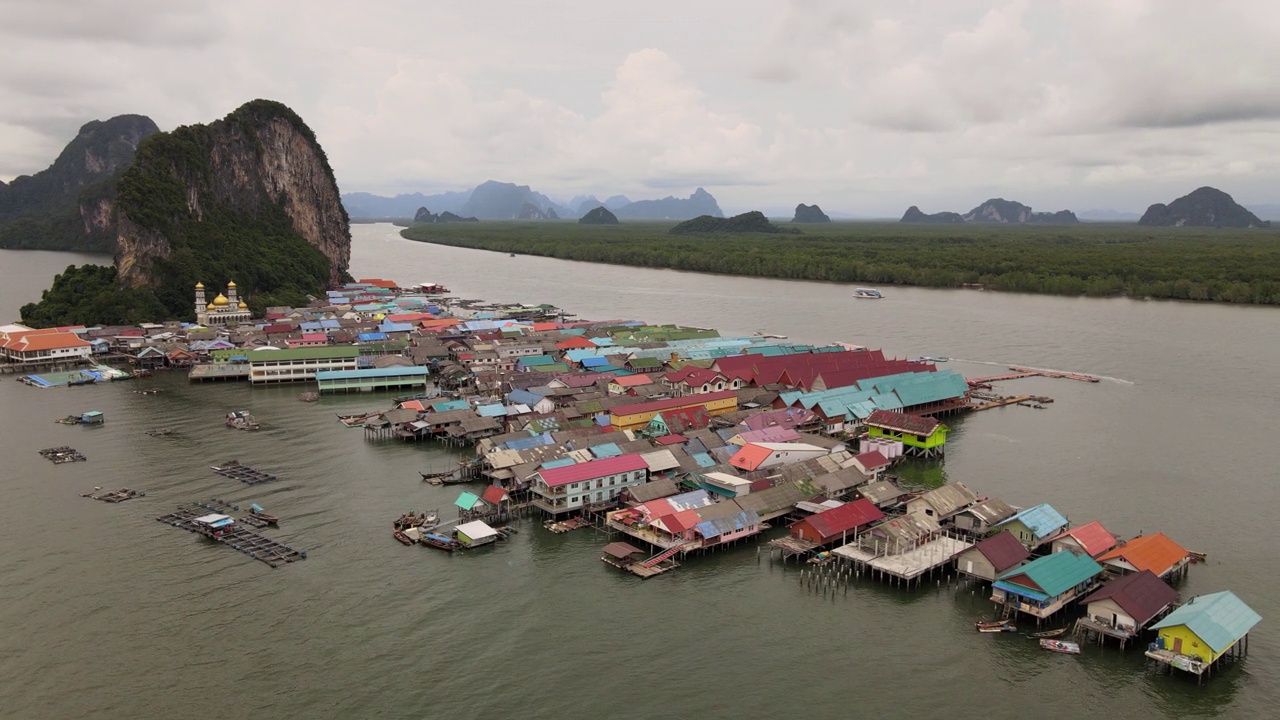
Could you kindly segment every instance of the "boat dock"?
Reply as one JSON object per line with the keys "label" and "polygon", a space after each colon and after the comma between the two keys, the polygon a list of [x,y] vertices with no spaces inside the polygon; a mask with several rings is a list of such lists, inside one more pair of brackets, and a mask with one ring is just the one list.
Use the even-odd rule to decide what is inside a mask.
{"label": "boat dock", "polygon": [[198,518],[207,517],[211,506],[198,503],[191,506],[179,507],[175,512],[157,517],[159,521],[181,529],[196,533],[237,550],[274,568],[306,558],[306,552],[298,550],[244,527],[230,522],[216,530],[211,530],[209,525],[197,522]]}
{"label": "boat dock", "polygon": [[210,363],[208,364],[199,364],[192,367],[187,378],[192,382],[215,381],[240,381],[249,379],[250,367],[247,363]]}
{"label": "boat dock", "polygon": [[255,485],[260,484],[278,479],[276,475],[264,472],[232,460],[220,466],[211,466],[212,470],[219,475],[242,482],[249,485]]}
{"label": "boat dock", "polygon": [[72,462],[87,461],[87,457],[69,446],[60,446],[62,447],[49,448],[38,451],[40,455],[51,461],[55,464],[60,464]]}
{"label": "boat dock", "polygon": [[673,556],[682,550],[683,546],[676,546],[645,559],[643,550],[624,542],[613,542],[602,549],[602,561],[644,579],[655,576],[679,567],[679,563]]}
{"label": "boat dock", "polygon": [[803,556],[816,550],[821,546],[816,542],[788,535],[769,541],[771,559],[774,551],[778,551],[784,562],[792,557]]}
{"label": "boat dock", "polygon": [[1010,372],[998,375],[970,378],[965,379],[969,387],[978,387],[989,386],[991,383],[1031,377],[1061,378],[1093,383],[1100,383],[1100,378],[1086,374],[1061,371],[1045,370],[1020,366],[1009,366]]}

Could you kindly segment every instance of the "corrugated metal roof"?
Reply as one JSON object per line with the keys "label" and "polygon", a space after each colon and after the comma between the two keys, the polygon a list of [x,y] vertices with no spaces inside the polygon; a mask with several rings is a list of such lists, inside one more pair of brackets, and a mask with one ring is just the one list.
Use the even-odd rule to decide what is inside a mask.
{"label": "corrugated metal roof", "polygon": [[1005,571],[992,586],[1042,600],[1056,597],[1100,574],[1103,568],[1090,557],[1069,552],[1061,552],[1035,559],[1024,566]]}
{"label": "corrugated metal roof", "polygon": [[478,496],[470,492],[463,491],[455,501],[455,505],[461,509],[466,510],[470,510],[481,500]]}
{"label": "corrugated metal roof", "polygon": [[676,494],[678,489],[675,480],[671,478],[659,478],[643,484],[627,488],[627,492],[633,501],[639,503],[644,503]]}
{"label": "corrugated metal roof", "polygon": [[630,454],[611,458],[595,460],[561,468],[545,468],[538,473],[546,484],[553,487],[570,483],[602,477],[619,473],[641,470],[647,471],[648,466],[639,454]]}
{"label": "corrugated metal roof", "polygon": [[1098,590],[1081,601],[1084,605],[1109,598],[1130,616],[1136,620],[1139,626],[1144,625],[1177,599],[1177,592],[1165,582],[1149,571],[1136,572],[1118,577],[1106,583]]}
{"label": "corrugated metal roof", "polygon": [[1223,652],[1252,629],[1262,618],[1230,590],[1196,597],[1151,627],[1156,629],[1184,625],[1217,653]]}
{"label": "corrugated metal roof", "polygon": [[1135,538],[1099,556],[1098,561],[1105,563],[1120,559],[1137,570],[1149,570],[1158,575],[1164,575],[1174,566],[1185,559],[1188,554],[1184,548],[1161,532]]}
{"label": "corrugated metal roof", "polygon": [[1002,573],[1018,565],[1027,559],[1031,555],[1026,547],[1010,532],[1006,530],[989,537],[976,544],[973,549],[982,554],[992,565],[996,573]]}
{"label": "corrugated metal roof", "polygon": [[1042,539],[1051,535],[1067,525],[1068,520],[1046,502],[1022,511],[998,524],[1001,526],[1018,521],[1034,533],[1037,539]]}
{"label": "corrugated metal roof", "polygon": [[1099,521],[1094,521],[1087,524],[1065,531],[1060,537],[1068,536],[1073,538],[1088,555],[1096,556],[1113,548],[1116,544],[1116,539]]}
{"label": "corrugated metal roof", "polygon": [[863,497],[833,509],[829,509],[798,521],[793,527],[792,534],[800,532],[797,526],[807,526],[818,533],[819,537],[809,539],[825,544],[845,533],[870,524],[883,518],[884,514],[873,504]]}

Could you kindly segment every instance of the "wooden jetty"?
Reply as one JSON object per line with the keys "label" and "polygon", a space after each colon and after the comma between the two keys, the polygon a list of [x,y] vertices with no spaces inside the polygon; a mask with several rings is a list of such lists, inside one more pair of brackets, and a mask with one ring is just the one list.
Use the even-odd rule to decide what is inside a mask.
{"label": "wooden jetty", "polygon": [[976,405],[971,408],[975,411],[987,410],[1012,405],[1021,405],[1036,400],[1038,396],[1024,395],[1003,397],[993,400],[987,400]]}
{"label": "wooden jetty", "polygon": [[55,464],[60,464],[72,462],[87,461],[87,457],[69,446],[59,446],[61,447],[48,448],[38,451],[40,455],[51,461]]}
{"label": "wooden jetty", "polygon": [[680,545],[648,559],[644,559],[644,551],[624,542],[615,542],[607,545],[602,549],[602,561],[644,579],[655,576],[679,567],[679,563],[673,557],[680,549]]}
{"label": "wooden jetty", "polygon": [[[157,517],[159,521],[181,529],[196,533],[237,550],[274,568],[306,558],[306,552],[267,537],[236,523],[228,516],[210,512],[210,506],[200,503],[190,506],[181,506],[174,512]],[[226,518],[211,522],[209,518]]]}
{"label": "wooden jetty", "polygon": [[1060,371],[1044,370],[1019,366],[1009,366],[1010,373],[981,377],[969,378],[965,381],[972,388],[989,386],[991,383],[1031,377],[1061,378],[1094,383],[1100,382],[1100,378],[1086,374]]}
{"label": "wooden jetty", "polygon": [[210,466],[214,472],[225,477],[243,482],[249,485],[255,485],[276,480],[277,476],[273,474],[264,472],[240,463],[236,460],[231,460],[219,466]]}
{"label": "wooden jetty", "polygon": [[113,491],[104,491],[99,487],[95,487],[92,492],[82,494],[81,497],[84,497],[110,503],[119,503],[128,500],[140,497],[145,497],[145,493],[127,488],[123,488]]}
{"label": "wooden jetty", "polygon": [[788,535],[769,541],[770,559],[776,549],[784,562],[793,557],[802,557],[815,551],[820,547],[817,542]]}

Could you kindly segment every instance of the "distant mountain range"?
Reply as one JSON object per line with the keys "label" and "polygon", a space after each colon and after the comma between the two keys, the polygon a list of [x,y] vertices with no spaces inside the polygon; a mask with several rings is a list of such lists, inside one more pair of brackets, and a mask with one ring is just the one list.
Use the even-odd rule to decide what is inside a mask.
{"label": "distant mountain range", "polygon": [[713,195],[699,187],[687,198],[668,197],[657,200],[632,201],[625,196],[615,195],[601,202],[594,196],[578,196],[566,203],[557,202],[527,186],[488,180],[472,190],[428,195],[417,193],[386,197],[359,192],[342,195],[343,203],[352,219],[388,219],[413,218],[422,207],[437,215],[445,212],[487,220],[579,218],[597,207],[606,207],[622,220],[684,220],[705,215],[724,217]]}
{"label": "distant mountain range", "polygon": [[994,198],[983,203],[963,215],[953,212],[940,212],[932,214],[925,214],[916,206],[911,206],[903,216],[900,223],[937,224],[1000,223],[1009,224],[1076,224],[1079,220],[1069,209],[1052,213],[1044,212],[1033,212],[1032,208],[1016,201],[1009,201],[1002,198]]}

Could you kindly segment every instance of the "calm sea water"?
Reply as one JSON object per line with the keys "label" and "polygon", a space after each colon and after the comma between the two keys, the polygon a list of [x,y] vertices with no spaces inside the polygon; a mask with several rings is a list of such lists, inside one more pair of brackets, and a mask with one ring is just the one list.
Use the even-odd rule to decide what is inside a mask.
{"label": "calm sea water", "polygon": [[[352,274],[444,283],[461,297],[554,303],[585,317],[675,322],[743,333],[764,329],[803,341],[860,343],[903,356],[946,355],[967,375],[994,374],[1013,363],[1099,374],[1110,379],[1097,385],[1050,379],[1015,380],[1004,388],[1056,397],[1048,411],[1011,407],[960,419],[946,460],[945,477],[1023,506],[1048,500],[1078,523],[1099,519],[1120,536],[1162,530],[1209,557],[1179,589],[1183,596],[1232,588],[1265,617],[1252,638],[1250,657],[1204,685],[1146,672],[1140,651],[1088,648],[1078,658],[1044,653],[1025,635],[976,635],[970,622],[991,607],[968,587],[940,585],[909,592],[864,580],[833,596],[802,588],[797,570],[760,560],[752,546],[691,560],[676,572],[642,583],[598,561],[604,538],[585,530],[557,537],[528,522],[507,545],[453,556],[392,541],[389,521],[406,509],[449,508],[458,491],[423,485],[415,471],[444,464],[445,452],[432,446],[369,442],[335,422],[334,413],[386,405],[383,396],[298,403],[299,387],[253,389],[240,384],[190,385],[179,374],[108,386],[38,390],[0,379],[2,551],[0,563],[0,718],[186,717],[214,713],[221,718],[518,717],[859,717],[882,713],[919,717],[1271,717],[1280,698],[1280,641],[1275,634],[1280,567],[1269,531],[1280,509],[1274,429],[1280,414],[1280,310],[887,287],[882,302],[854,301],[847,286],[632,269],[432,246],[402,240],[389,225],[356,225]],[[261,504],[284,519],[275,536],[311,552],[307,561],[276,570],[153,520],[179,503],[214,497]],[[0,251],[0,318],[9,319],[77,255]],[[278,473],[279,482],[251,488],[215,476],[207,467],[230,458]],[[148,497],[113,506],[77,497],[94,486],[143,488]],[[90,461],[54,467],[35,451],[64,443],[82,450]],[[250,409],[265,425],[257,434],[227,429],[221,417],[232,409]],[[93,408],[107,413],[103,428],[65,427],[52,420]],[[178,430],[164,439],[143,434],[156,425]]]}

